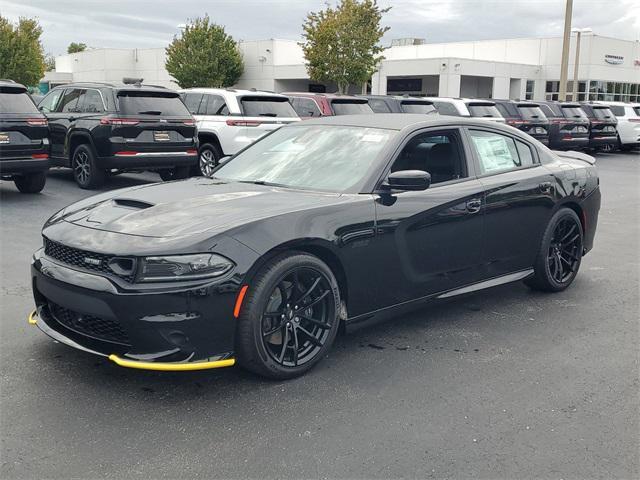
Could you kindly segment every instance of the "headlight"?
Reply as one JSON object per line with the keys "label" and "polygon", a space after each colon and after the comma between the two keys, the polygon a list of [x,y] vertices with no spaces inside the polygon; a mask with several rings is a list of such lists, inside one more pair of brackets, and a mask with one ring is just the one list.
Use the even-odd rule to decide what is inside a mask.
{"label": "headlight", "polygon": [[230,270],[235,265],[230,260],[219,255],[213,254],[193,254],[189,255],[181,255],[150,257],[143,258],[141,264],[140,273],[138,279],[139,282],[154,282],[184,280],[194,280],[215,277],[222,275]]}

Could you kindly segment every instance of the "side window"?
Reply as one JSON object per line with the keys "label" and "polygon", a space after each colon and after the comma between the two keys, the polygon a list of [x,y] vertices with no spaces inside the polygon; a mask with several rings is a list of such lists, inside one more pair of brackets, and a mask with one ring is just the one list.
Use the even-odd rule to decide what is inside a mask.
{"label": "side window", "polygon": [[77,89],[67,89],[62,99],[57,107],[56,112],[67,113],[73,113],[78,112],[77,108],[78,104],[78,100],[83,92],[83,90]]}
{"label": "side window", "polygon": [[369,104],[372,109],[375,113],[390,113],[391,111],[390,109],[384,100],[377,98],[370,98],[369,100]]}
{"label": "side window", "polygon": [[300,117],[317,117],[321,116],[320,110],[317,105],[313,100],[305,98],[300,97],[295,99],[297,100],[297,105],[294,106],[294,109]]}
{"label": "side window", "polygon": [[82,96],[79,104],[82,112],[87,113],[100,113],[104,112],[104,107],[101,95],[98,90],[88,89]]}
{"label": "side window", "polygon": [[467,173],[465,157],[461,145],[460,137],[457,131],[449,130],[443,131],[419,133],[409,140],[392,166],[391,171],[410,170],[419,170],[428,172],[431,176],[431,183],[435,184],[466,177]]}
{"label": "side window", "polygon": [[206,115],[228,115],[228,109],[226,109],[226,104],[223,98],[217,95],[205,95],[206,102],[206,106],[203,113],[204,99],[203,100],[200,107],[200,113]]}
{"label": "side window", "polygon": [[439,114],[443,115],[460,116],[458,111],[453,104],[446,102],[434,101],[433,103],[437,110]]}
{"label": "side window", "polygon": [[52,91],[42,99],[38,106],[41,111],[45,113],[50,113],[55,111],[57,105],[60,98],[65,91],[62,89]]}
{"label": "side window", "polygon": [[469,130],[471,141],[479,160],[481,174],[487,174],[516,169],[525,166],[529,166],[533,164],[533,156],[528,146],[521,142],[517,142],[512,138],[498,133],[476,130]]}
{"label": "side window", "polygon": [[187,108],[191,114],[198,114],[199,109],[203,94],[199,93],[186,93],[183,97],[184,102]]}

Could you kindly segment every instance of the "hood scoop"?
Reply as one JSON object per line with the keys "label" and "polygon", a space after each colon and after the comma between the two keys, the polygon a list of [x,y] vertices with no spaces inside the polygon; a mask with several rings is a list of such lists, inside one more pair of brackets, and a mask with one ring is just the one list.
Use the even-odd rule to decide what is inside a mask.
{"label": "hood scoop", "polygon": [[117,198],[112,200],[115,206],[116,206],[140,210],[146,209],[154,206],[155,204],[135,199]]}

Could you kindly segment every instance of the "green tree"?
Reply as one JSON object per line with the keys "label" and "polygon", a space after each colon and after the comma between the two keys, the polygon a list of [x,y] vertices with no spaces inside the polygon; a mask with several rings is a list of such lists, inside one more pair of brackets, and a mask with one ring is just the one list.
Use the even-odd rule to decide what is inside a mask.
{"label": "green tree", "polygon": [[0,15],[0,78],[11,79],[28,86],[37,85],[44,74],[44,56],[40,38],[42,31],[37,20],[21,17],[16,26]]}
{"label": "green tree", "polygon": [[203,18],[197,18],[186,25],[180,37],[174,37],[173,41],[166,49],[167,58],[166,63],[166,69],[182,88],[197,87],[226,87],[234,85],[242,74],[244,69],[243,59],[236,41],[226,33],[224,27],[212,23],[206,14]]}
{"label": "green tree", "polygon": [[380,40],[389,27],[380,27],[382,15],[389,11],[390,7],[382,9],[377,4],[377,0],[341,0],[335,8],[328,5],[325,10],[309,13],[303,25],[303,37],[305,42],[301,43],[307,64],[307,70],[311,80],[323,82],[333,82],[337,85],[339,94],[347,92],[350,85],[361,85],[368,81],[376,70],[379,63],[384,57],[379,54],[385,49],[378,44]]}
{"label": "green tree", "polygon": [[81,52],[86,50],[87,49],[87,45],[83,43],[79,43],[73,42],[68,45],[67,49],[67,53],[69,54]]}
{"label": "green tree", "polygon": [[44,56],[45,73],[46,72],[47,72],[55,70],[55,57],[51,54],[49,53]]}

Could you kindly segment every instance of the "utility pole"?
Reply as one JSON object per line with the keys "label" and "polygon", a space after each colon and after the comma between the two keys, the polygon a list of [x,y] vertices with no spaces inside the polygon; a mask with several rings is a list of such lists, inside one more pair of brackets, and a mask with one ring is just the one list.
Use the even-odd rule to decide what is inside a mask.
{"label": "utility pole", "polygon": [[566,0],[565,19],[564,27],[563,44],[561,62],[560,82],[559,91],[559,101],[566,101],[566,91],[568,76],[568,66],[570,43],[573,0]]}
{"label": "utility pole", "polygon": [[580,53],[581,35],[581,30],[577,29],[577,38],[575,58],[574,72],[573,81],[573,89],[572,101],[577,102],[578,100],[578,90],[579,92],[578,83],[579,57]]}

